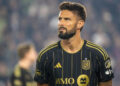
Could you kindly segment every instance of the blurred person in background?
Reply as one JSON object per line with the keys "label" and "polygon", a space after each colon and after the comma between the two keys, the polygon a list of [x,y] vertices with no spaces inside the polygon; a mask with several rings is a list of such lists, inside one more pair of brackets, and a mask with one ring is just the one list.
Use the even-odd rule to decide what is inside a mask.
{"label": "blurred person in background", "polygon": [[11,86],[36,86],[36,83],[35,83],[31,74],[29,71],[31,67],[35,61],[37,57],[37,53],[35,48],[33,44],[28,42],[24,42],[26,43],[22,43],[18,45],[18,54],[20,58],[19,57],[19,62],[18,63],[15,67],[13,72],[10,78]]}
{"label": "blurred person in background", "polygon": [[41,51],[39,55],[37,60],[35,76],[34,78],[37,83],[38,86],[112,86],[112,82],[113,74],[111,65],[111,61],[108,55],[104,49],[100,46],[93,43],[89,41],[82,39],[81,34],[81,32],[84,26],[87,14],[86,11],[86,9],[82,4],[73,2],[62,2],[59,7],[60,11],[58,19],[58,35],[61,40],[56,43],[49,46]]}
{"label": "blurred person in background", "polygon": [[6,64],[2,61],[0,59],[0,86],[9,86],[8,75],[8,68]]}

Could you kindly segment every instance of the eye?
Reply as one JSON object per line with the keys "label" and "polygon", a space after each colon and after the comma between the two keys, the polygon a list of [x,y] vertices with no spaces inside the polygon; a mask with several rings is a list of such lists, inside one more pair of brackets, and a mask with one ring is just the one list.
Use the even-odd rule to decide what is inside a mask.
{"label": "eye", "polygon": [[58,20],[61,20],[63,18],[59,17]]}
{"label": "eye", "polygon": [[66,20],[72,20],[69,18],[63,18]]}

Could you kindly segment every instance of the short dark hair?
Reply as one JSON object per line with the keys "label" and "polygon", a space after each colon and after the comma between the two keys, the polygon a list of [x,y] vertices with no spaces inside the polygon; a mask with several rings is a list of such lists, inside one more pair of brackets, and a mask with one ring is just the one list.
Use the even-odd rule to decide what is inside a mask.
{"label": "short dark hair", "polygon": [[20,43],[17,48],[18,55],[20,58],[20,59],[24,58],[25,54],[33,47],[34,47],[33,43],[29,42],[23,42],[25,43]]}
{"label": "short dark hair", "polygon": [[85,6],[79,3],[66,1],[64,2],[63,2],[59,5],[59,9],[62,10],[68,10],[76,13],[81,19],[85,21],[86,19],[86,17],[87,15]]}

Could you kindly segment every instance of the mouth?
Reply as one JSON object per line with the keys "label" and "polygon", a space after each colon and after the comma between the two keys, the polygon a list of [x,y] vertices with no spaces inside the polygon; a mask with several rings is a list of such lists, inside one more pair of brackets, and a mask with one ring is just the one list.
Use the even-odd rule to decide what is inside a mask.
{"label": "mouth", "polygon": [[60,26],[59,31],[63,31],[67,29],[63,27],[61,27]]}

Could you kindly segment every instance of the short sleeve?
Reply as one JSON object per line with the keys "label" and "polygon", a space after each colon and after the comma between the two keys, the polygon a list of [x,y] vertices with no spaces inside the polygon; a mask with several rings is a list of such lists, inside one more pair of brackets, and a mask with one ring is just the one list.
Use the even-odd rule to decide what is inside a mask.
{"label": "short sleeve", "polygon": [[111,64],[111,60],[109,56],[108,55],[105,50],[102,52],[106,52],[104,53],[99,52],[98,56],[97,54],[98,60],[98,72],[97,73],[99,82],[105,82],[110,80],[114,77]]}
{"label": "short sleeve", "polygon": [[48,75],[46,69],[46,57],[44,53],[41,57],[41,55],[40,53],[36,62],[36,69],[34,79],[35,81],[41,84],[47,84],[48,82]]}

